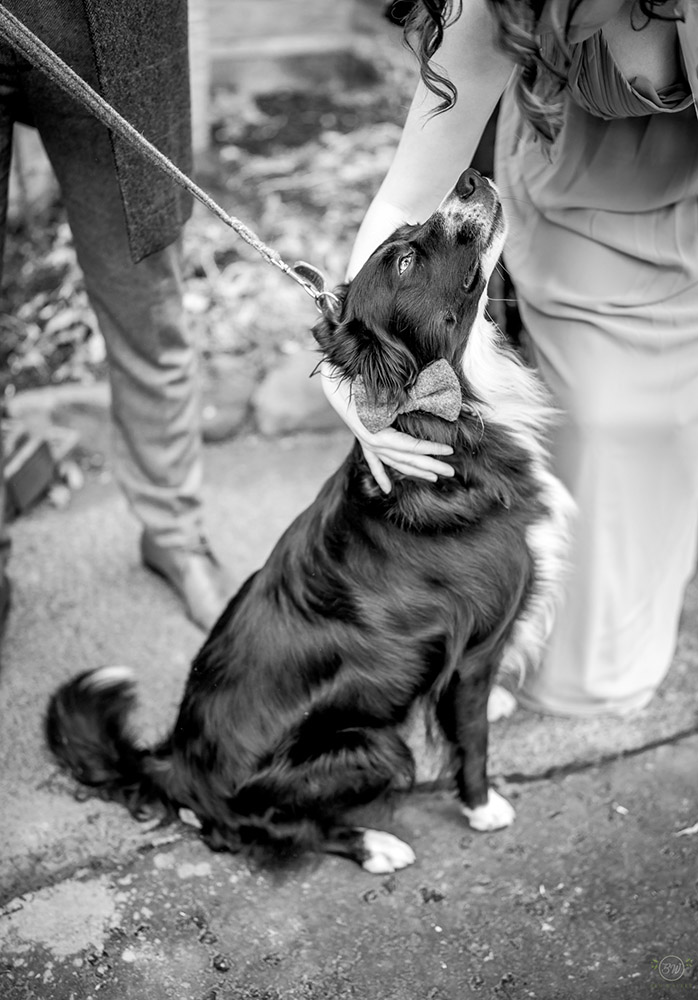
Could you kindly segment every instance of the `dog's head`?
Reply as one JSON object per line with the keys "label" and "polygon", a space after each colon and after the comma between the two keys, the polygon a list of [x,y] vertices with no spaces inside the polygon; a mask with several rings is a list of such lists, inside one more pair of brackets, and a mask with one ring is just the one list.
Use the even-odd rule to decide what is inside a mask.
{"label": "dog's head", "polygon": [[505,230],[501,205],[495,186],[474,170],[466,170],[435,213],[423,224],[402,226],[374,252],[350,284],[339,289],[335,300],[330,299],[313,333],[326,356],[348,380],[361,378],[369,395],[400,405],[421,371],[432,362],[445,358],[458,373],[471,330],[484,313],[487,283],[502,250]]}

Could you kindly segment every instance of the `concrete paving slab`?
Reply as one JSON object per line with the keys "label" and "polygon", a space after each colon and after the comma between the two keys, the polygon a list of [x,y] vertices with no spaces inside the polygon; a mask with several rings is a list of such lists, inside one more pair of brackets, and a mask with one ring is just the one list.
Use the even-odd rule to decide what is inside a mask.
{"label": "concrete paving slab", "polygon": [[[138,564],[138,531],[106,467],[61,511],[43,504],[13,525],[14,604],[4,644],[0,674],[0,899],[10,907],[0,922],[0,952],[10,956],[0,968],[0,996],[56,998],[97,996],[278,997],[460,997],[484,990],[484,995],[563,997],[664,995],[649,962],[675,952],[698,963],[695,837],[673,835],[696,822],[696,712],[698,688],[698,587],[689,588],[677,658],[664,686],[649,708],[629,719],[561,720],[522,712],[492,728],[491,770],[508,794],[518,795],[519,819],[509,832],[483,837],[469,834],[446,792],[412,797],[399,807],[390,828],[409,836],[420,854],[419,866],[399,877],[399,892],[335,859],[304,863],[296,873],[266,873],[236,858],[212,856],[190,833],[143,828],[112,803],[75,801],[73,784],[58,773],[43,747],[41,724],[48,696],[56,685],[79,670],[103,663],[128,663],[138,671],[141,702],[136,724],[145,739],[154,739],[171,725],[192,656],[202,640],[165,587]],[[219,553],[232,567],[238,583],[260,565],[281,533],[342,459],[351,439],[343,432],[268,440],[251,436],[207,449],[208,522]],[[63,955],[42,939],[42,927],[74,896],[80,917],[64,929],[72,949]],[[574,897],[537,898],[538,884],[570,886],[572,877],[592,906],[573,909]],[[41,980],[19,975],[13,962],[24,954],[41,972]],[[535,907],[562,911],[566,900],[571,909],[557,925]],[[551,993],[553,975],[585,975]],[[219,941],[199,941],[201,919]],[[445,940],[445,970],[435,963]],[[190,919],[197,898],[205,915]],[[220,952],[228,973],[211,964]],[[27,891],[42,905],[30,908]],[[232,876],[242,881],[231,895]]]}
{"label": "concrete paving slab", "polygon": [[468,831],[449,796],[439,793],[412,795],[398,805],[388,825],[416,847],[417,864],[393,876],[371,876],[340,858],[301,858],[285,869],[268,870],[252,858],[212,854],[193,836],[179,832],[170,843],[151,844],[135,856],[77,870],[70,878],[11,901],[0,918],[0,987],[4,1000],[26,1000],[31,997],[166,1000],[349,1000],[462,1000],[466,997],[558,999],[667,997],[698,989],[693,967],[698,961],[695,843],[679,830],[695,820],[695,766],[698,738],[557,780],[537,782],[517,796],[518,819],[511,829],[483,836]]}
{"label": "concrete paving slab", "polygon": [[[42,745],[42,719],[50,692],[67,677],[97,664],[130,664],[138,672],[142,707],[136,721],[146,739],[154,739],[172,723],[191,659],[202,641],[202,634],[182,616],[178,602],[163,584],[140,566],[137,549],[138,530],[113,482],[90,482],[69,507],[58,511],[45,504],[13,524],[13,608],[3,646],[0,680],[0,751],[5,764],[0,781],[0,800],[7,804],[0,830],[0,898],[28,879],[33,883],[74,860],[129,847],[142,836],[121,815],[112,820],[110,806],[100,803],[87,811],[77,809]],[[329,438],[282,439],[275,442],[253,438],[208,449],[206,495],[209,524],[218,554],[229,565],[238,584],[262,563],[289,521],[312,500],[319,484],[331,473],[347,450],[349,439],[345,433]]]}

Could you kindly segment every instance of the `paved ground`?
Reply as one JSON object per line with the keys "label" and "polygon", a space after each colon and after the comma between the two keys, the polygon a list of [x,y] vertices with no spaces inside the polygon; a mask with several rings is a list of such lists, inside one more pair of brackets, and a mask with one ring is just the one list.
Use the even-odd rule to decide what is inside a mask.
{"label": "paved ground", "polygon": [[[58,773],[42,747],[41,718],[54,685],[79,670],[98,663],[131,663],[140,673],[139,731],[151,739],[169,726],[200,634],[180,616],[176,601],[137,562],[137,532],[108,474],[89,483],[64,510],[42,505],[13,526],[15,603],[4,648],[0,684],[0,904],[0,994],[1,1000],[90,998],[162,1000],[336,1000],[458,1000],[470,996],[511,998],[666,997],[698,988],[698,894],[697,833],[686,832],[697,824],[698,587],[689,590],[680,645],[672,672],[652,707],[630,719],[571,722],[521,713],[492,731],[492,772],[518,809],[517,823],[492,836],[471,833],[446,792],[419,793],[402,800],[383,823],[415,846],[418,864],[393,878],[373,878],[340,859],[306,859],[287,870],[269,871],[253,859],[210,854],[189,828],[153,829],[138,825],[111,803],[75,801],[73,785]],[[349,443],[344,433],[267,441],[250,437],[208,449],[208,496],[211,533],[240,580],[260,564],[282,530],[339,462]],[[106,422],[98,407],[72,416],[95,449],[104,446]]]}

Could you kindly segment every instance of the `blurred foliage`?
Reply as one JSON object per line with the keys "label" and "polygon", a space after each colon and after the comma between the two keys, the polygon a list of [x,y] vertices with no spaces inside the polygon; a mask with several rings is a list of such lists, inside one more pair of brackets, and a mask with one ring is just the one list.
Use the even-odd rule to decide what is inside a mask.
{"label": "blurred foliage", "polygon": [[[399,51],[397,36],[394,59],[387,53],[379,82],[349,88],[342,80],[320,92],[276,92],[254,98],[223,89],[214,94],[212,147],[196,178],[201,186],[277,251],[288,264],[302,258],[323,269],[332,285],[342,280],[353,237],[368,204],[390,163],[414,84],[415,71]],[[101,377],[105,368],[105,347],[86,295],[62,208],[58,205],[8,233],[0,333],[0,390]],[[312,301],[297,284],[269,265],[198,202],[185,232],[185,307],[187,318],[198,334],[204,356],[231,355],[257,375],[263,374],[280,354],[310,340],[309,329],[316,315]]]}

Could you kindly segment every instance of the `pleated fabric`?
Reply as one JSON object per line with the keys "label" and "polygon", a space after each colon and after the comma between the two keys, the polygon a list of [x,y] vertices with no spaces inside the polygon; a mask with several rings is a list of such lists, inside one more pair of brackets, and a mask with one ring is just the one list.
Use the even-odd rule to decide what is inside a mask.
{"label": "pleated fabric", "polygon": [[536,359],[562,414],[552,440],[555,468],[577,501],[579,512],[564,603],[541,669],[528,677],[519,696],[526,705],[544,711],[574,715],[632,711],[646,705],[665,676],[672,660],[685,587],[694,571],[698,538],[698,124],[693,95],[698,37],[694,15],[679,30],[686,78],[659,92],[641,77],[628,82],[616,65],[599,29],[574,45],[564,127],[547,152],[522,123],[511,88],[504,97],[498,134],[496,172],[510,228],[506,255]]}

